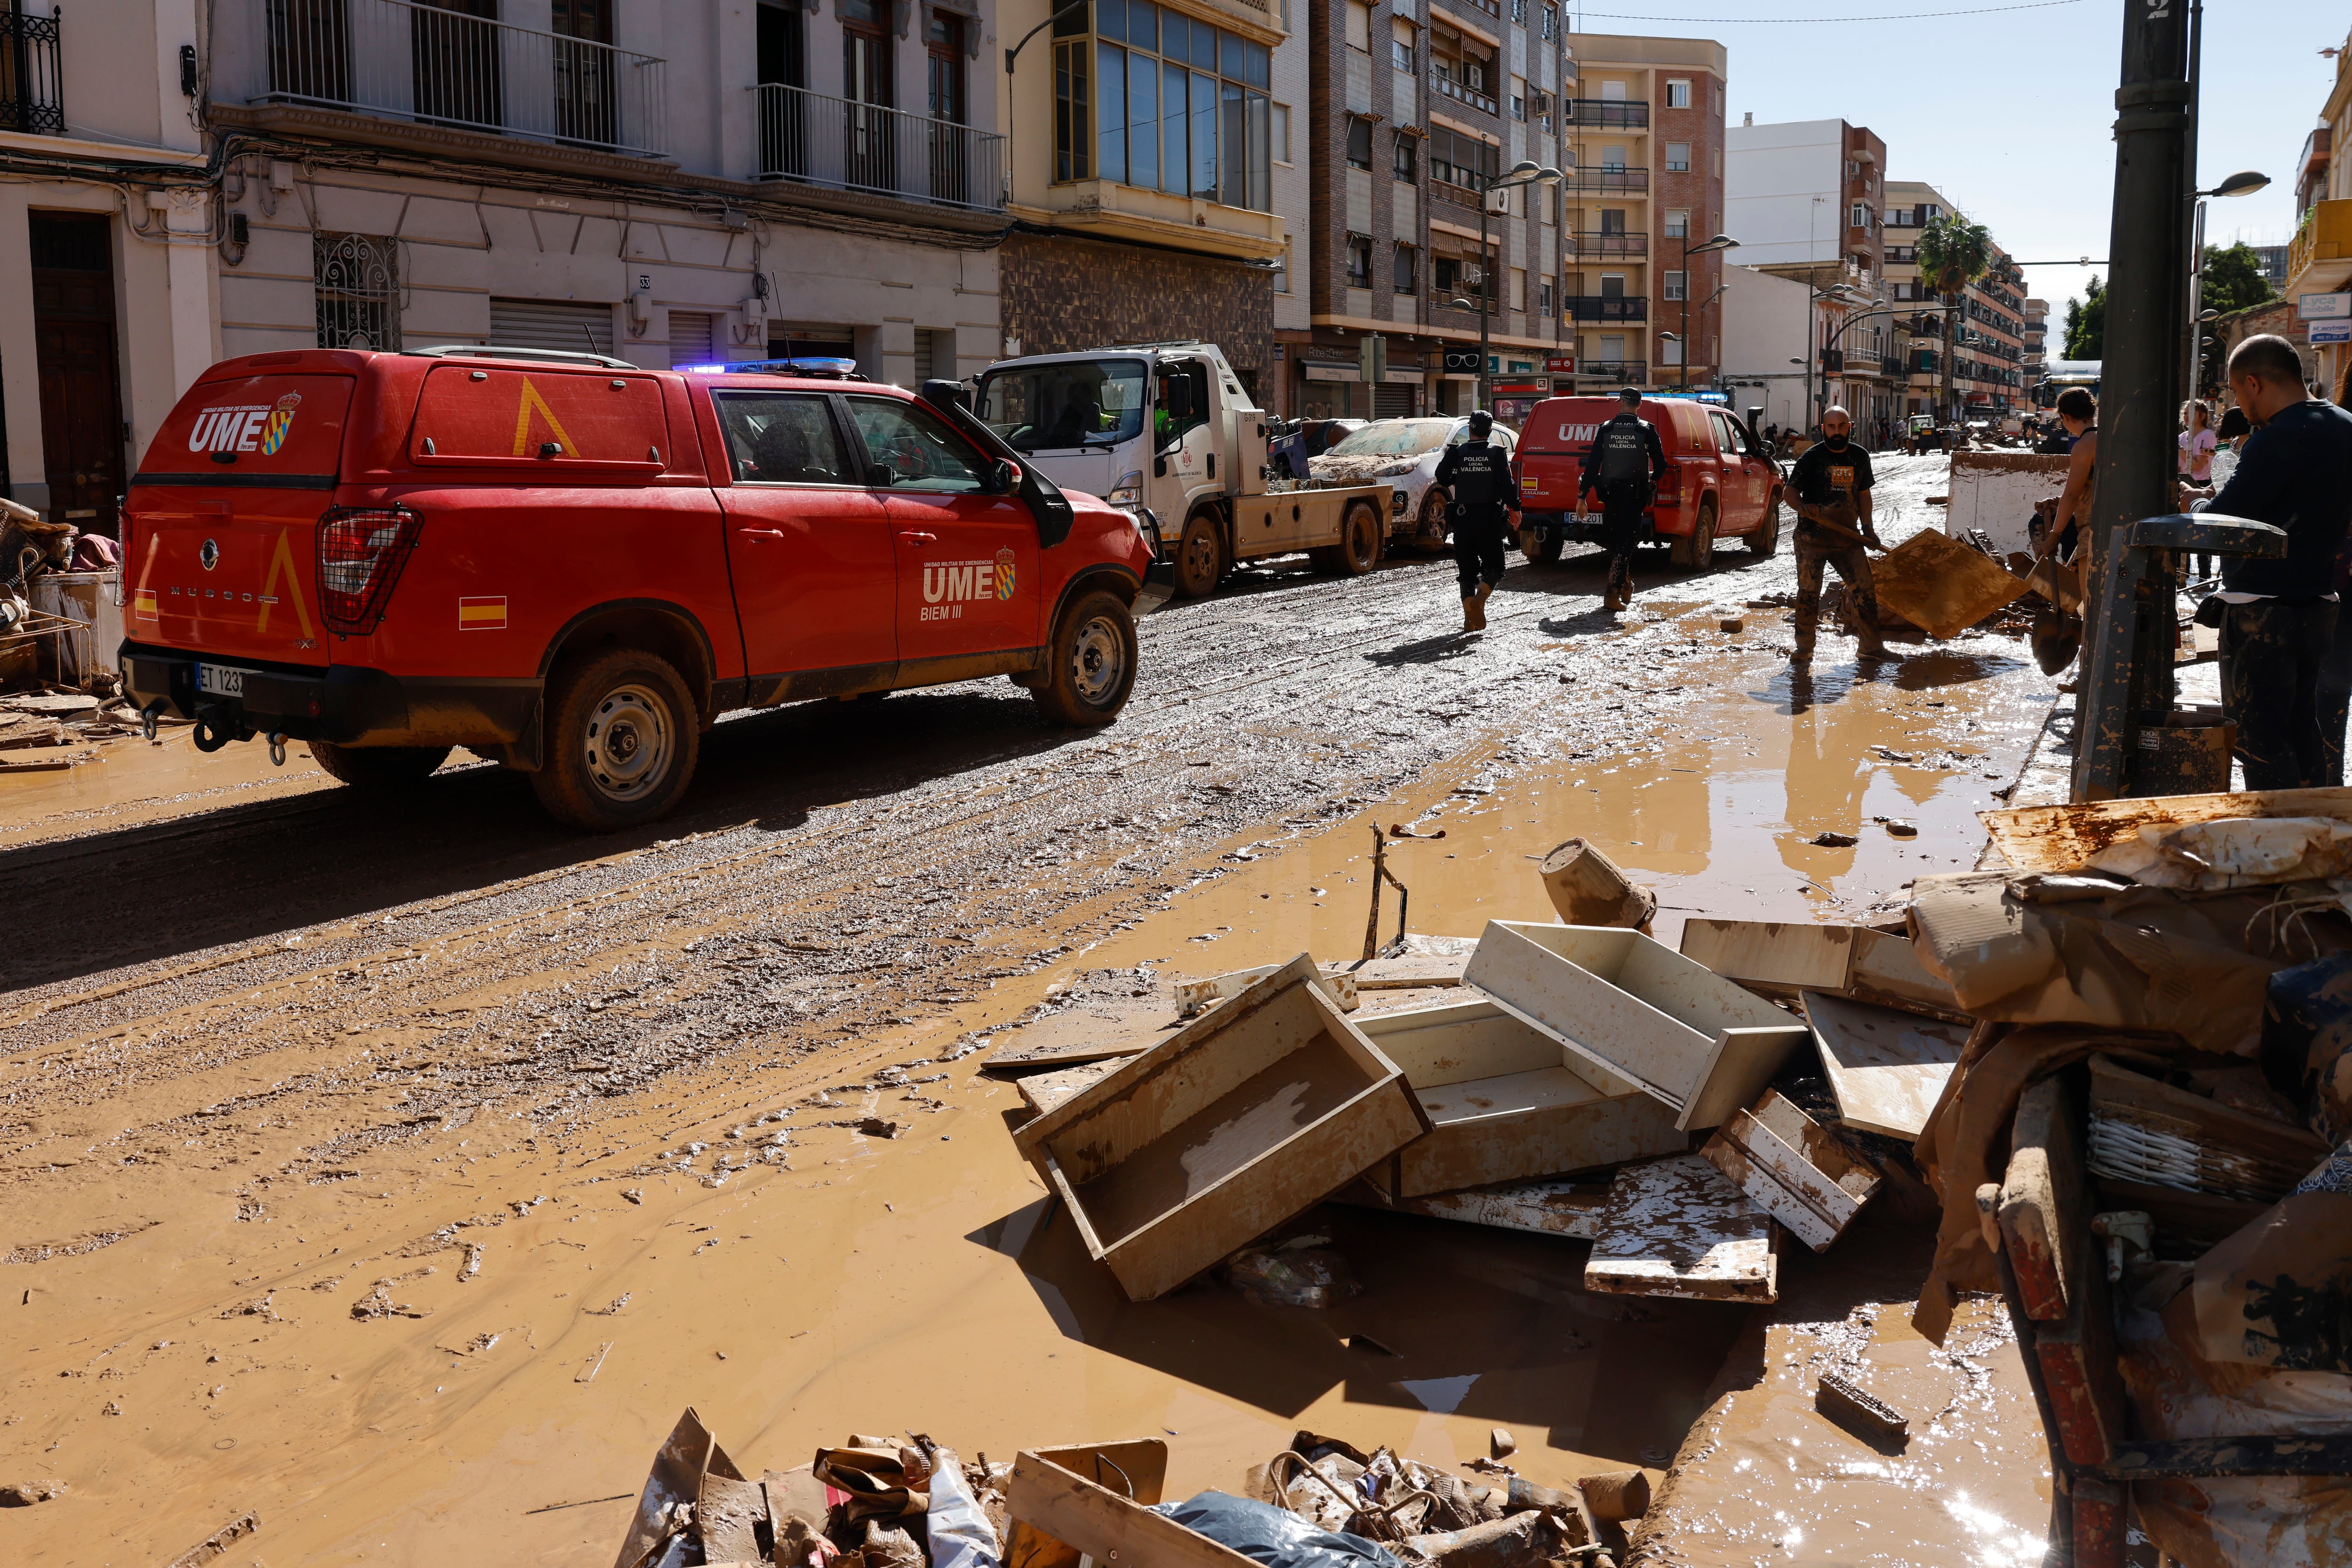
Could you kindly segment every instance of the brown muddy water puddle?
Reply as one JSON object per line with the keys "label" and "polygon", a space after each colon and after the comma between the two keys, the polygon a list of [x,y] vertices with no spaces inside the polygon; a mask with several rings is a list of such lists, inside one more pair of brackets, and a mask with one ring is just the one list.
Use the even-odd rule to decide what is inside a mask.
{"label": "brown muddy water puddle", "polygon": [[[1586,1295],[1581,1244],[1326,1205],[1282,1233],[1328,1235],[1364,1291],[1328,1312],[1258,1307],[1213,1281],[1143,1306],[1127,1302],[1011,1146],[1014,1091],[976,1074],[977,1054],[937,1067],[960,1030],[1003,1021],[1045,994],[1052,972],[1024,977],[947,1019],[859,1040],[848,1060],[710,1071],[630,1100],[583,1100],[576,1121],[550,1130],[492,1111],[264,1187],[255,1180],[349,1124],[397,1120],[394,1091],[360,1081],[294,1115],[238,1110],[235,1070],[192,1153],[122,1154],[135,1104],[60,1114],[89,1153],[48,1186],[38,1270],[0,1267],[0,1479],[65,1478],[65,1498],[0,1517],[16,1562],[132,1565],[170,1559],[249,1508],[264,1521],[223,1563],[575,1563],[613,1552],[656,1445],[691,1404],[740,1461],[784,1468],[855,1431],[924,1430],[969,1456],[1047,1444],[1162,1435],[1171,1446],[1171,1495],[1228,1487],[1306,1427],[1450,1467],[1486,1452],[1494,1426],[1517,1435],[1518,1469],[1541,1485],[1635,1463],[1659,1473],[1708,1405],[1709,1386],[1754,1322],[1744,1308]],[[1673,910],[1816,919],[1861,912],[1919,873],[1969,864],[1982,839],[1972,815],[2016,767],[2047,684],[2014,669],[2016,644],[1987,642],[1918,656],[1864,682],[1825,657],[1808,699],[1792,703],[1786,676],[1727,685],[1753,662],[1691,660],[1687,721],[1600,749],[1572,728],[1503,767],[1475,755],[1314,839],[1234,846],[1230,870],[1066,965],[1202,974],[1311,951],[1351,957],[1364,939],[1366,824],[1404,821],[1447,838],[1396,846],[1416,931],[1475,933],[1488,917],[1551,919],[1530,859],[1581,832],[1655,883]],[[1865,1561],[1874,1553],[1817,1519],[1805,1538],[1738,1533],[1717,1561]],[[1782,1437],[1785,1411],[1756,1426],[1752,1444],[1828,1504],[1843,1494]],[[1923,1527],[1920,1552],[1875,1561],[1996,1562]],[[871,1112],[906,1124],[890,1141],[822,1124]],[[2002,1529],[2031,1529],[2041,1515],[2009,1495],[1983,1505]],[[943,1082],[857,1089],[886,1061]],[[1580,706],[1607,677],[1605,657],[1579,664]],[[1823,828],[1861,835],[1853,850],[1801,843]],[[1871,814],[1915,819],[1916,839],[1890,839]]]}
{"label": "brown muddy water puddle", "polygon": [[0,778],[0,846],[74,832],[86,824],[113,826],[185,813],[193,807],[223,806],[329,787],[333,782],[319,770],[301,744],[289,743],[285,767],[272,765],[264,744],[236,745],[208,755],[193,747],[191,727],[163,729],[155,742],[122,737],[70,750],[89,758],[68,769]]}

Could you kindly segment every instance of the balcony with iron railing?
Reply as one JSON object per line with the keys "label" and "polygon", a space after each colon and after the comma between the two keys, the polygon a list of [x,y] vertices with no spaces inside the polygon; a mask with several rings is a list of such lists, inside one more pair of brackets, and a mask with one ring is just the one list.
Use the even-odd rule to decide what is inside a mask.
{"label": "balcony with iron railing", "polygon": [[62,134],[66,129],[62,109],[61,11],[53,7],[51,16],[42,16],[13,10],[0,12],[0,130],[33,133]]}
{"label": "balcony with iron railing", "polygon": [[1650,172],[1647,168],[1603,167],[1568,170],[1562,183],[1562,190],[1579,192],[1618,193],[1645,193],[1649,190]]}
{"label": "balcony with iron railing", "polygon": [[759,138],[757,179],[790,182],[980,211],[1002,212],[1005,198],[1001,135],[883,106],[820,95],[804,89],[772,83],[758,87]]}
{"label": "balcony with iron railing", "polygon": [[1565,101],[1566,123],[1575,126],[1603,129],[1646,129],[1650,124],[1650,103],[1644,100],[1591,99],[1575,99]]}
{"label": "balcony with iron railing", "polygon": [[[2290,295],[2308,291],[2325,291],[2352,277],[2352,270],[2344,264],[2352,263],[2352,198],[2320,200],[2305,210],[2289,246],[2288,272]],[[2305,275],[2316,267],[2318,275],[2307,278]]]}
{"label": "balcony with iron railing", "polygon": [[1612,257],[1643,257],[1648,255],[1650,235],[1645,232],[1570,232],[1563,236],[1565,252],[1588,256]]}
{"label": "balcony with iron railing", "polygon": [[1649,380],[1649,366],[1646,361],[1638,361],[1580,359],[1575,375],[1580,379],[1602,379],[1621,384],[1640,384]]}
{"label": "balcony with iron railing", "polygon": [[1648,299],[1640,296],[1569,296],[1562,302],[1563,312],[1569,319],[1580,321],[1643,322],[1648,319]]}
{"label": "balcony with iron railing", "polygon": [[1491,96],[1462,81],[1457,80],[1440,64],[1432,67],[1429,78],[1432,90],[1439,95],[1490,114],[1497,113],[1496,100]]}
{"label": "balcony with iron railing", "polygon": [[521,137],[596,150],[658,153],[666,141],[666,61],[600,42],[407,0],[261,0],[256,6],[267,70],[265,89],[252,101],[337,109],[434,126]]}

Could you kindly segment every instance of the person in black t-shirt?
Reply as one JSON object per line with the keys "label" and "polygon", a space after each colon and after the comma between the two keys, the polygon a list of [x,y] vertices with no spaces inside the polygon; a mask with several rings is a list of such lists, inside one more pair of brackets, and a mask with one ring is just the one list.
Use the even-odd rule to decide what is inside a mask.
{"label": "person in black t-shirt", "polygon": [[1870,490],[1874,483],[1869,454],[1851,438],[1852,418],[1843,407],[1832,406],[1821,418],[1822,439],[1799,458],[1789,476],[1799,520],[1795,534],[1797,586],[1793,664],[1807,664],[1813,653],[1824,565],[1833,568],[1845,583],[1860,656],[1883,657],[1887,652],[1876,631],[1877,608],[1866,547],[1885,548],[1874,527]]}
{"label": "person in black t-shirt", "polygon": [[1485,630],[1484,603],[1504,574],[1509,531],[1504,514],[1520,508],[1507,452],[1487,439],[1492,428],[1492,414],[1481,409],[1469,415],[1466,439],[1447,448],[1434,472],[1433,482],[1453,498],[1453,543],[1457,563],[1465,632]]}

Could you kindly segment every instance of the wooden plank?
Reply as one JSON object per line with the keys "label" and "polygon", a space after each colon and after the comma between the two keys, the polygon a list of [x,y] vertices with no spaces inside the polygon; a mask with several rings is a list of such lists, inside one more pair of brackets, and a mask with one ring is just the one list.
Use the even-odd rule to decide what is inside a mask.
{"label": "wooden plank", "polygon": [[1911,1013],[1809,990],[1801,998],[1842,1120],[1861,1130],[1916,1141],[1957,1065],[1969,1033],[1964,1027]]}
{"label": "wooden plank", "polygon": [[[2108,1463],[2125,1433],[2125,1402],[2104,1251],[2090,1239],[2080,1210],[2084,1188],[2079,1179],[2062,1186],[2063,1160],[2052,1160],[2046,1197],[2021,1179],[2016,1197],[2038,1207],[2044,1234],[2060,1238],[2062,1245],[2049,1256],[2064,1270],[2057,1289],[2042,1284],[2042,1307],[2027,1306],[2029,1319],[2033,1320],[2032,1351],[2041,1370],[2056,1445],[2073,1465],[2094,1468]],[[2024,1131],[2042,1135],[2044,1148],[2059,1142],[2057,1135],[2042,1128],[2073,1127],[2063,1099],[2043,1099]],[[2000,1225],[2004,1253],[2010,1255],[2021,1304],[2030,1302],[2018,1254],[2009,1250],[2011,1236],[2024,1233],[2021,1226]],[[2053,1294],[2063,1305],[2063,1316],[2052,1322],[2037,1317]],[[2005,1181],[1997,1219],[2007,1213],[2012,1195]]]}
{"label": "wooden plank", "polygon": [[1872,578],[1879,602],[1938,640],[1954,637],[2027,591],[2027,581],[1979,552],[1935,530],[1923,530],[1872,563]]}
{"label": "wooden plank", "polygon": [[1352,1184],[1337,1195],[1337,1201],[1470,1224],[1585,1240],[1593,1239],[1597,1219],[1606,1205],[1609,1183],[1555,1176],[1389,1200],[1369,1180]]}
{"label": "wooden plank", "polygon": [[2065,1557],[2070,1568],[2124,1568],[2128,1559],[2126,1537],[2127,1488],[2088,1477],[2074,1477],[2063,1504],[2069,1511],[2070,1535]]}
{"label": "wooden plank", "polygon": [[1767,1092],[1755,1112],[1741,1109],[1722,1125],[1699,1153],[1738,1189],[1815,1251],[1824,1250],[1851,1223],[1879,1183],[1876,1174],[1849,1157],[1820,1126],[1779,1094]]}
{"label": "wooden plank", "polygon": [[1029,1526],[1101,1564],[1148,1564],[1159,1568],[1255,1568],[1250,1558],[1154,1512],[1141,1500],[1132,1500],[1043,1458],[1038,1452],[1018,1452],[1007,1493],[1007,1512],[1015,1522]]}
{"label": "wooden plank", "polygon": [[1305,955],[1015,1131],[1015,1143],[1067,1204],[1091,1254],[1107,1266],[1132,1300],[1153,1300],[1330,1194],[1430,1129],[1400,1071],[1318,987],[1313,961]]}
{"label": "wooden plank", "polygon": [[1764,995],[1794,998],[1802,990],[1843,991],[1846,987],[1857,926],[1691,917],[1685,924],[1679,946],[1682,954],[1717,974]]}
{"label": "wooden plank", "polygon": [[1025,1104],[1036,1114],[1048,1111],[1112,1071],[1126,1057],[1081,1064],[1077,1066],[1028,1074],[1015,1081],[1014,1088]]}
{"label": "wooden plank", "polygon": [[2238,817],[2327,817],[2352,821],[2352,788],[2336,788],[2108,800],[2078,804],[2011,808],[1979,813],[2007,865],[2016,873],[2053,873],[2076,872],[2100,852],[2153,824],[2179,825]]}
{"label": "wooden plank", "polygon": [[761,1484],[708,1473],[703,1477],[695,1519],[707,1563],[760,1562],[764,1555],[756,1539],[756,1526],[770,1518],[765,1491]]}
{"label": "wooden plank", "polygon": [[2013,1123],[2011,1150],[1995,1216],[2028,1318],[2057,1322],[2068,1317],[2068,1285],[2077,1268],[2076,1251],[2096,1251],[2089,1235],[2078,1115],[2063,1080],[2053,1076],[2032,1084],[2021,1093]]}
{"label": "wooden plank", "polygon": [[2289,1434],[2126,1441],[2116,1443],[2114,1457],[2104,1469],[2104,1478],[2115,1480],[2271,1476],[2342,1477],[2352,1473],[2352,1433]]}
{"label": "wooden plank", "polygon": [[1582,1281],[1587,1291],[1703,1300],[1769,1302],[1777,1299],[1777,1259],[1773,1221],[1709,1164],[1696,1155],[1685,1155],[1630,1166],[1618,1174],[1601,1213]]}
{"label": "wooden plank", "polygon": [[1359,991],[1426,988],[1460,986],[1469,956],[1468,953],[1446,955],[1407,955],[1360,961],[1348,969]]}
{"label": "wooden plank", "polygon": [[1864,929],[1855,934],[1853,961],[1845,991],[1855,999],[1927,1011],[1965,1026],[1973,1021],[1948,982],[1929,972],[1921,962],[1910,937]]}
{"label": "wooden plank", "polygon": [[1465,984],[1489,994],[1513,1014],[1558,1040],[1604,1074],[1594,1085],[1616,1093],[1630,1086],[1645,1091],[1679,1111],[1712,1043],[1704,1036],[1500,922],[1491,923],[1464,976]]}
{"label": "wooden plank", "polygon": [[260,1522],[257,1511],[247,1511],[216,1531],[201,1542],[173,1559],[166,1568],[199,1568],[224,1556],[236,1542],[257,1531]]}
{"label": "wooden plank", "polygon": [[[1283,966],[1268,965],[1199,978],[1175,981],[1173,988],[1180,1018],[1190,1019],[1234,996],[1251,985],[1276,973]],[[1359,1005],[1357,978],[1347,967],[1335,964],[1321,965],[1318,984],[1343,1010],[1354,1010]]]}
{"label": "wooden plank", "polygon": [[1792,1051],[1809,1036],[1807,1027],[1792,1019],[1769,1028],[1730,1028],[1720,1032],[1714,1040],[1697,1085],[1676,1119],[1678,1129],[1701,1130],[1719,1125],[1762,1092]]}

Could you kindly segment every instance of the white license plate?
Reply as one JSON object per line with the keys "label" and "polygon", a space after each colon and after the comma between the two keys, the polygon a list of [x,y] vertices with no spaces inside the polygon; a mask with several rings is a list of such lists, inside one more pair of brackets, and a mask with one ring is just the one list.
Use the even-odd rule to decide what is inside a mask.
{"label": "white license plate", "polygon": [[246,672],[236,668],[201,664],[197,667],[197,689],[200,695],[242,697]]}

